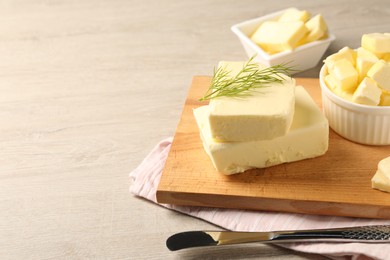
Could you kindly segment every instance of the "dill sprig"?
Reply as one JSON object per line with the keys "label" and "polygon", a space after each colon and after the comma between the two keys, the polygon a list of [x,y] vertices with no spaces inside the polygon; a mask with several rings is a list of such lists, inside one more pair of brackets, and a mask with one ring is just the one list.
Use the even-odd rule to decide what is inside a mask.
{"label": "dill sprig", "polygon": [[254,55],[244,64],[242,69],[233,77],[231,75],[231,70],[229,70],[225,67],[214,68],[214,74],[209,88],[203,97],[199,99],[200,101],[209,100],[215,98],[224,96],[229,97],[241,97],[250,95],[250,91],[268,86],[272,83],[282,83],[285,79],[282,74],[289,76],[293,69],[285,63],[261,69],[254,61]]}

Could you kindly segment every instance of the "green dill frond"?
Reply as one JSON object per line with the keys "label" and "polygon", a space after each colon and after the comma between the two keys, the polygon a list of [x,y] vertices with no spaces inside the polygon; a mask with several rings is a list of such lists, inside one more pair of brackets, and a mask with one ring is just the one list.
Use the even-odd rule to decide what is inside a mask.
{"label": "green dill frond", "polygon": [[230,75],[231,71],[223,67],[220,67],[214,70],[214,74],[209,88],[203,97],[199,99],[200,101],[209,100],[215,98],[224,96],[227,97],[240,97],[250,95],[250,91],[268,86],[272,83],[282,83],[285,79],[282,74],[289,76],[295,70],[286,63],[277,65],[262,69],[258,65],[254,60],[254,55],[244,64],[242,69],[233,77]]}

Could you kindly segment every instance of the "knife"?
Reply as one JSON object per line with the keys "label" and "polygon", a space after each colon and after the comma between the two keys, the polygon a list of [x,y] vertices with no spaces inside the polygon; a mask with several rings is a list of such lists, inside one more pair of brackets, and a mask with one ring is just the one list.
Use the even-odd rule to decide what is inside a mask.
{"label": "knife", "polygon": [[371,243],[390,243],[390,225],[376,225],[374,226],[366,226],[324,229],[303,230],[287,231],[257,232],[214,231],[192,231],[177,233],[171,236],[167,239],[166,244],[169,250],[174,251],[187,248],[210,246],[216,246],[255,242],[264,243],[308,242],[348,242]]}

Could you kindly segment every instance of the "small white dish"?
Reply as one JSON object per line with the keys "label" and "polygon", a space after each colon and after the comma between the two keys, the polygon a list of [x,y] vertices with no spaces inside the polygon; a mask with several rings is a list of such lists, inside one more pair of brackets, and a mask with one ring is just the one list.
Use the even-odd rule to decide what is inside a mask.
{"label": "small white dish", "polygon": [[327,87],[324,78],[328,73],[327,66],[324,64],[321,69],[320,74],[320,83],[322,95],[322,104],[325,115],[328,119],[330,127],[337,133],[347,139],[359,143],[369,145],[390,145],[390,106],[371,106],[354,103],[343,98],[337,95]]}
{"label": "small white dish", "polygon": [[279,11],[257,18],[245,21],[232,26],[231,29],[237,36],[241,42],[246,52],[249,57],[256,56],[255,60],[260,63],[267,66],[272,66],[284,63],[289,63],[289,65],[293,66],[297,73],[315,67],[318,63],[328,47],[329,47],[330,43],[335,40],[335,36],[328,31],[328,38],[321,40],[308,43],[300,46],[290,51],[285,51],[271,55],[264,51],[263,49],[250,39],[251,36],[260,25],[263,22],[269,20],[274,20],[287,10],[287,9]]}

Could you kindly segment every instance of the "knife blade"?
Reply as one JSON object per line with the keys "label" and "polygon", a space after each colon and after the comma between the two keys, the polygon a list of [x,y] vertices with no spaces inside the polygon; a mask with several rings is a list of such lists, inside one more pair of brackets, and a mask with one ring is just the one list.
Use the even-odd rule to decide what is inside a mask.
{"label": "knife blade", "polygon": [[366,226],[350,227],[326,229],[300,230],[283,231],[261,232],[247,232],[225,231],[190,231],[177,233],[169,237],[166,242],[167,248],[172,251],[188,248],[210,246],[217,246],[256,242],[263,243],[319,242],[348,242],[371,243],[390,243],[390,225],[375,225],[373,226]]}

